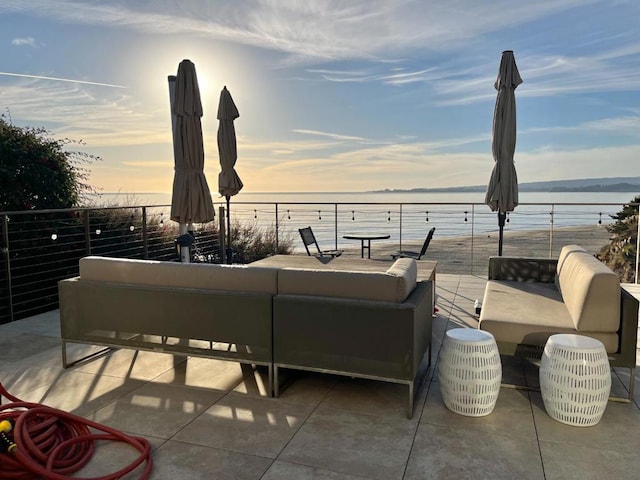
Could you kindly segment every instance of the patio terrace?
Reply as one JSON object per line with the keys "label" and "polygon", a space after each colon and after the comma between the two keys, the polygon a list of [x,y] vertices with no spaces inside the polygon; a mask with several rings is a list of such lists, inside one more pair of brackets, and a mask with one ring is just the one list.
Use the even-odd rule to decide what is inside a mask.
{"label": "patio terrace", "polygon": [[[576,428],[556,422],[546,414],[539,392],[502,388],[493,414],[474,419],[453,414],[443,405],[435,366],[444,331],[458,327],[476,327],[473,301],[482,296],[486,279],[479,276],[437,273],[437,314],[434,318],[432,367],[425,371],[412,420],[406,418],[406,386],[326,375],[292,372],[278,400],[265,396],[266,373],[230,362],[122,350],[67,370],[61,368],[58,310],[0,325],[0,380],[11,393],[25,400],[47,404],[149,439],[153,445],[154,479],[375,479],[553,479],[638,478],[640,470],[640,388],[633,403],[609,403],[603,419],[596,427]],[[92,462],[77,475],[87,477],[114,471],[135,454],[128,446],[100,443]],[[508,382],[537,385],[537,367],[503,356],[503,380]],[[613,391],[623,395],[624,372],[613,372]]]}

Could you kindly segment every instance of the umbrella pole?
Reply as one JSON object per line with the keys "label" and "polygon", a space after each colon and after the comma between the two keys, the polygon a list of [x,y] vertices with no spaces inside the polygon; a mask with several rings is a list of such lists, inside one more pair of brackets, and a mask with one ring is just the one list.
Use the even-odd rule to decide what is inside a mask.
{"label": "umbrella pole", "polygon": [[506,213],[507,212],[498,212],[499,237],[498,252],[498,256],[502,256],[503,246],[503,230],[505,225]]}
{"label": "umbrella pole", "polygon": [[226,251],[227,257],[227,264],[232,264],[232,259],[231,236],[230,213],[230,197],[229,195],[226,196],[226,200],[227,232],[227,247]]}

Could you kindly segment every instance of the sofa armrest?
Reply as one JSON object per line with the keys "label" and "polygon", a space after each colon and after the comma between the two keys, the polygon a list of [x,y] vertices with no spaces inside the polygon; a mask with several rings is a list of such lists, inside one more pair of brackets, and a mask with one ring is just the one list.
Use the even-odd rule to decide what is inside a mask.
{"label": "sofa armrest", "polygon": [[639,303],[638,299],[622,286],[620,299],[621,305],[620,312],[619,349],[617,353],[613,355],[609,355],[609,359],[611,366],[615,367],[617,366],[634,368],[636,364],[638,329],[638,321]]}
{"label": "sofa armrest", "polygon": [[489,263],[488,280],[495,280],[544,283],[554,283],[557,263],[557,259],[537,258],[507,257],[493,256],[489,258]]}

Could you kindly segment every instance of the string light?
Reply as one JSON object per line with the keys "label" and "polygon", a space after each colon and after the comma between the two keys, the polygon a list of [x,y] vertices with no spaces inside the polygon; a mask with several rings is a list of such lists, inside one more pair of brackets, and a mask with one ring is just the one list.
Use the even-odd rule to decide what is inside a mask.
{"label": "string light", "polygon": [[468,222],[468,216],[467,218],[468,212],[469,211],[464,211],[465,216],[464,221],[464,222]]}
{"label": "string light", "polygon": [[290,211],[291,210],[287,210],[287,216],[288,220],[291,220]]}
{"label": "string light", "polygon": [[425,222],[429,222],[429,212],[427,211],[425,212],[426,216]]}
{"label": "string light", "polygon": [[355,221],[355,212],[356,211],[352,210],[352,221]]}
{"label": "string light", "polygon": [[321,220],[322,220],[321,213],[320,209],[319,211],[318,209],[318,219]]}

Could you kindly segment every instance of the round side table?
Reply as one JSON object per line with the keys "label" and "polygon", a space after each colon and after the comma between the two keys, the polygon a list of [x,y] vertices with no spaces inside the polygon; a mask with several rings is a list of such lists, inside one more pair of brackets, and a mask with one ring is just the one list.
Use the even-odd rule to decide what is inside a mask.
{"label": "round side table", "polygon": [[501,382],[502,370],[500,357],[494,337],[491,333],[477,329],[467,328],[457,328],[446,331],[440,353],[438,365],[438,373],[443,401],[449,410],[462,415],[476,417],[488,415],[493,411],[498,397]]}
{"label": "round side table", "polygon": [[556,334],[549,337],[542,357],[539,371],[541,392],[545,408],[549,416],[560,422],[574,426],[592,426],[597,424],[601,419],[606,407],[611,387],[611,377],[609,361],[604,345],[598,340],[584,336],[572,334]]}

